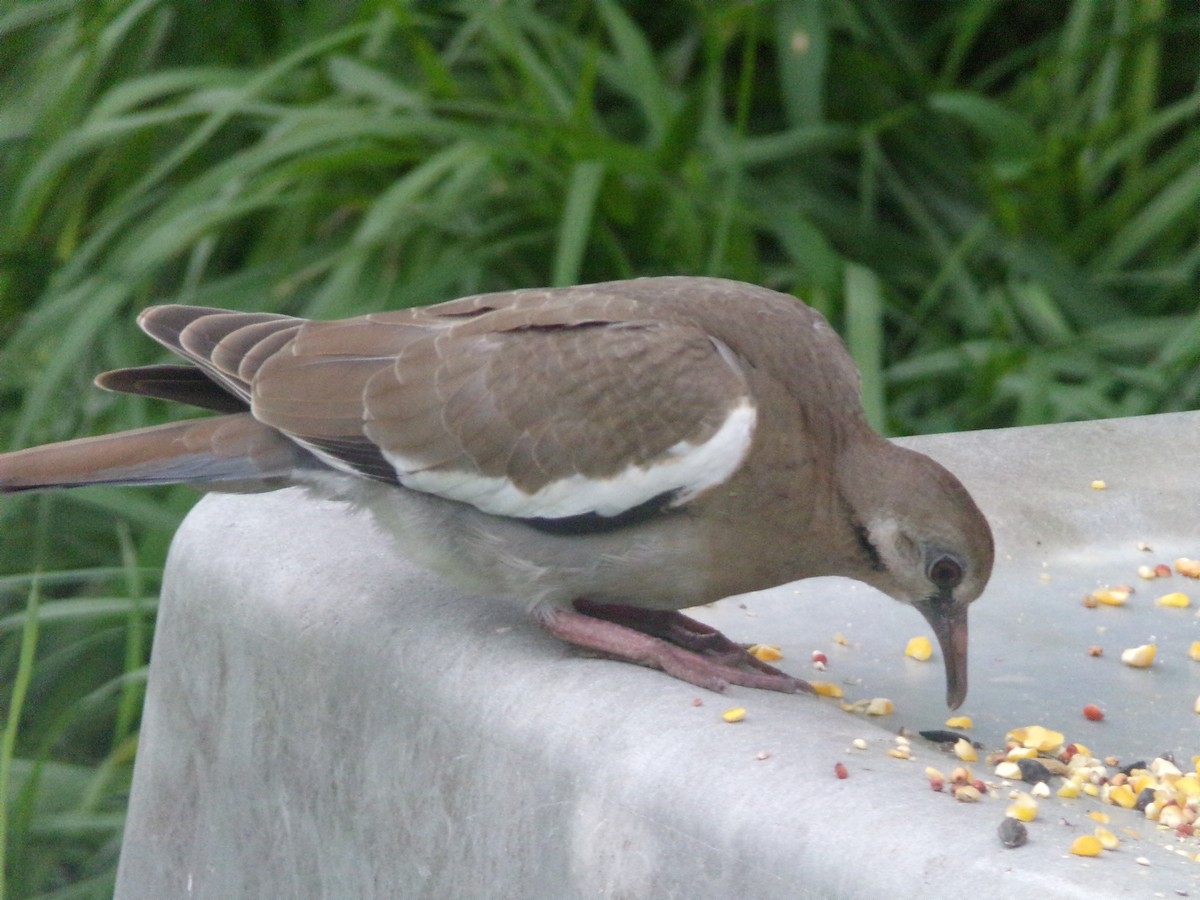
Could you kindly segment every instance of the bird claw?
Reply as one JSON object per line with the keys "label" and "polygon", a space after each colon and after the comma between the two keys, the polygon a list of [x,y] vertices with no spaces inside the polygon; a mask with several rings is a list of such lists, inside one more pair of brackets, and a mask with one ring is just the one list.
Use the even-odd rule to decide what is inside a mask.
{"label": "bird claw", "polygon": [[550,609],[542,615],[542,626],[555,637],[608,658],[631,662],[658,669],[688,683],[721,693],[731,684],[786,693],[816,693],[808,682],[786,674],[749,654],[745,647],[730,640],[714,628],[675,611],[649,610],[615,604],[601,604],[579,599],[572,609]]}

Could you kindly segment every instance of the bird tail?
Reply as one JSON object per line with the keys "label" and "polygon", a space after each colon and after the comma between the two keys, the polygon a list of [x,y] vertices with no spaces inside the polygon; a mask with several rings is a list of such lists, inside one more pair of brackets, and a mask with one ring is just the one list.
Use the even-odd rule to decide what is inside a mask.
{"label": "bird tail", "polygon": [[228,490],[282,486],[271,481],[287,482],[296,469],[321,465],[312,455],[271,428],[255,420],[249,413],[237,413],[52,444],[0,455],[0,494],[92,485],[150,485],[184,483]]}

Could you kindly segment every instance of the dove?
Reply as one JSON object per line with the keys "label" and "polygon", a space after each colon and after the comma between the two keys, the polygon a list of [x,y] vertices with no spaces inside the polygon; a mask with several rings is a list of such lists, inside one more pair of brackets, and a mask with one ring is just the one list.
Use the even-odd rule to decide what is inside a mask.
{"label": "dove", "polygon": [[699,277],[654,277],[578,286],[481,294],[430,306],[328,321],[177,305],[148,307],[137,320],[143,330],[186,362],[115,370],[96,378],[102,389],[181,403],[216,415],[0,454],[0,493],[94,485],[189,484],[208,491],[259,491],[294,485],[368,510],[402,553],[474,594],[514,596],[549,634],[597,656],[638,663],[712,691],[734,686],[811,693],[811,685],[754,658],[745,648],[680,610],[814,576],[840,575],[862,582],[921,613],[934,632],[945,662],[948,706],[958,708],[967,692],[968,610],[989,580],[995,549],[987,520],[958,479],[933,459],[885,440],[869,427],[861,408],[858,371],[826,318],[791,296],[741,282]]}

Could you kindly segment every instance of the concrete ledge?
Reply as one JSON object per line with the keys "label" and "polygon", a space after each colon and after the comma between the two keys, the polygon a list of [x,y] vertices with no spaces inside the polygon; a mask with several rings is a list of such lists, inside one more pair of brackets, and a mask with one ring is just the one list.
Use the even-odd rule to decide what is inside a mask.
{"label": "concrete ledge", "polygon": [[[577,657],[540,633],[510,601],[465,597],[402,560],[366,517],[291,490],[272,494],[209,496],[190,514],[174,542],[165,582],[117,891],[119,898],[689,898],[1012,896],[1084,898],[1200,892],[1200,865],[1173,852],[1178,843],[1132,812],[1104,808],[1144,837],[1092,861],[1066,855],[1072,836],[1091,830],[1095,801],[1046,801],[1025,848],[1006,850],[996,837],[1006,799],[964,805],[927,789],[922,769],[957,763],[916,739],[916,763],[887,757],[895,729],[943,726],[941,663],[918,664],[902,656],[907,638],[925,631],[918,614],[850,582],[827,578],[722,602],[701,614],[734,638],[782,644],[788,670],[811,676],[808,653],[818,647],[830,655],[829,680],[849,679],[848,697],[889,696],[898,711],[883,721],[847,715],[829,701],[736,689],[721,697],[632,666]],[[1134,581],[1138,563],[1200,555],[1196,487],[1200,461],[1200,416],[1182,415],[910,440],[960,474],[994,523],[1000,552],[993,584],[973,610],[971,711],[979,740],[997,745],[1008,728],[1041,722],[1101,752],[1134,759],[1173,749],[1185,760],[1200,749],[1191,704],[1200,688],[1200,667],[1183,653],[1198,635],[1194,610],[1155,610],[1152,588],[1124,609],[1084,610],[1078,597],[1101,582]],[[1119,649],[1157,636],[1161,663],[1149,672],[1119,666]],[[1080,717],[1082,703],[1101,703],[1110,714],[1099,726]],[[738,726],[723,723],[719,712],[738,704],[750,712]],[[1106,645],[1102,660],[1085,655],[1094,642]],[[833,777],[838,760],[850,769],[848,780]],[[1106,492],[1088,488],[1093,477],[1109,481]],[[1139,539],[1155,547],[1153,556],[1133,549]],[[851,646],[832,644],[840,630]]]}

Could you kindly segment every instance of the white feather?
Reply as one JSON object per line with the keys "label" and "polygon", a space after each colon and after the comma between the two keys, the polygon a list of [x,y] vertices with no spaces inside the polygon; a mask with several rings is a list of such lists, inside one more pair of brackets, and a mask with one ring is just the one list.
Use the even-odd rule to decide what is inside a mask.
{"label": "white feather", "polygon": [[702,443],[679,442],[650,464],[631,465],[610,478],[595,479],[576,474],[547,484],[533,494],[520,489],[507,478],[452,471],[418,470],[414,462],[384,451],[385,458],[396,468],[399,481],[408,488],[470,504],[487,513],[522,518],[559,518],[592,513],[612,517],[667,492],[676,492],[676,506],[727,480],[740,466],[749,449],[757,420],[757,410],[748,398],[743,398],[712,437]]}

